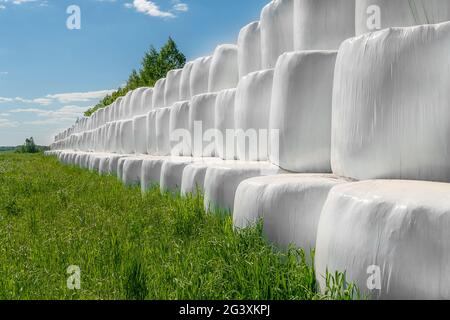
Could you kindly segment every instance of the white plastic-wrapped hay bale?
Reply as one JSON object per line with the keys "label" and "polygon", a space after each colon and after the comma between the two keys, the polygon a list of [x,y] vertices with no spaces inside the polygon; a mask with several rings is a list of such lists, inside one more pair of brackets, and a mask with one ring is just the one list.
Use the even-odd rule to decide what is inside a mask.
{"label": "white plastic-wrapped hay bale", "polygon": [[237,155],[239,160],[252,161],[264,161],[268,159],[268,138],[269,118],[271,101],[274,70],[270,69],[252,73],[242,78],[239,82],[236,93],[235,108],[235,124],[237,144]]}
{"label": "white plastic-wrapped hay bale", "polygon": [[169,159],[164,162],[161,168],[160,187],[162,193],[167,192],[176,192],[180,191],[181,186],[182,182],[183,172],[186,166],[193,162],[193,158],[189,157],[179,157],[177,158]]}
{"label": "white plastic-wrapped hay bale", "polygon": [[305,50],[337,50],[342,42],[347,39],[355,36],[355,0],[294,0],[294,47],[296,51]]}
{"label": "white plastic-wrapped hay bale", "polygon": [[179,92],[180,94],[180,84],[182,72],[182,69],[173,69],[175,70],[170,70],[167,74],[166,78],[165,93],[164,92],[165,106],[168,106],[167,107],[171,106],[176,102],[180,101]]}
{"label": "white plastic-wrapped hay bale", "polygon": [[445,22],[450,20],[450,2],[446,0],[356,0],[356,18],[355,16],[356,35],[360,35],[369,32],[371,32],[391,27],[405,27],[426,24],[431,24]]}
{"label": "white plastic-wrapped hay bale", "polygon": [[291,244],[303,249],[307,255],[315,248],[318,223],[322,209],[331,188],[348,181],[332,175],[320,174],[284,174],[280,175],[257,177],[245,180],[240,184],[236,192],[233,215],[234,227],[243,228],[256,224],[259,220],[263,218],[263,230],[269,241],[281,247],[286,248]]}
{"label": "white plastic-wrapped hay bale", "polygon": [[165,95],[166,78],[163,78],[158,80],[155,84],[153,91],[152,104],[153,109],[164,108],[165,106],[165,100],[164,93]]}
{"label": "white plastic-wrapped hay bale", "polygon": [[249,73],[261,70],[261,35],[260,24],[258,20],[249,24],[241,29],[238,39],[238,59],[239,77],[241,78]]}
{"label": "white plastic-wrapped hay bale", "polygon": [[130,154],[134,153],[134,147],[133,126],[133,120],[125,120],[120,123],[120,142],[121,140],[120,147],[120,152],[123,154]]}
{"label": "white plastic-wrapped hay bale", "polygon": [[123,155],[114,155],[110,157],[109,164],[109,170],[110,174],[115,175],[118,177],[119,177],[118,173],[119,161],[121,159],[127,157]]}
{"label": "white plastic-wrapped hay bale", "polygon": [[131,118],[131,99],[133,92],[134,91],[129,91],[124,97],[122,101],[121,100],[120,111],[120,118],[125,120]]}
{"label": "white plastic-wrapped hay bale", "polygon": [[157,154],[157,150],[156,129],[156,116],[157,110],[151,110],[147,115],[146,135],[147,139],[147,154],[151,155],[155,155]]}
{"label": "white plastic-wrapped hay bale", "polygon": [[161,108],[156,110],[156,135],[157,155],[162,156],[166,156],[170,155],[170,108]]}
{"label": "white plastic-wrapped hay bale", "polygon": [[[191,101],[189,111],[189,129],[192,140],[191,145],[192,156],[197,157],[210,157],[214,156],[215,143],[214,140],[215,133],[213,132],[215,123],[215,105],[217,94],[215,93],[208,93],[194,96]],[[208,134],[209,133],[211,140],[209,141],[206,139]]]}
{"label": "white plastic-wrapped hay bale", "polygon": [[322,211],[318,229],[316,253],[316,276],[321,288],[325,288],[323,276],[327,269],[331,274],[335,271],[346,272],[347,281],[356,283],[362,294],[367,294],[376,299],[450,299],[450,223],[450,185],[442,183],[392,180],[378,180],[360,182],[338,186],[332,189]]}
{"label": "white plastic-wrapped hay bale", "polygon": [[239,79],[238,60],[238,49],[237,45],[229,44],[224,44],[218,46],[215,50],[213,56],[210,67],[209,73],[208,92],[216,92],[227,89],[235,88],[237,84]]}
{"label": "white plastic-wrapped hay bale", "polygon": [[203,193],[204,184],[206,172],[209,166],[215,164],[222,162],[222,160],[217,158],[204,158],[203,161],[195,161],[184,168],[182,177],[182,181],[180,190],[182,196],[186,196],[189,194],[196,195],[198,191]]}
{"label": "white plastic-wrapped hay bale", "polygon": [[125,158],[122,171],[122,181],[125,185],[130,186],[140,185],[141,177],[141,173],[142,165],[144,158],[134,157],[127,157],[129,158]]}
{"label": "white plastic-wrapped hay bale", "polygon": [[190,80],[192,68],[193,68],[193,61],[192,63],[191,61],[186,63],[182,70],[181,78],[180,81],[179,100],[181,101],[190,100],[191,96]]}
{"label": "white plastic-wrapped hay bale", "polygon": [[171,108],[170,113],[170,130],[169,128],[170,136],[170,144],[171,150],[170,154],[173,156],[191,156],[191,141],[189,131],[189,115],[190,101],[183,101],[174,104]]}
{"label": "white plastic-wrapped hay bale", "polygon": [[234,207],[235,193],[240,183],[245,180],[253,177],[269,175],[275,175],[285,172],[279,168],[267,162],[241,161],[225,161],[220,164],[216,164],[208,166],[205,177],[204,186],[204,199],[205,209],[213,211],[215,210],[232,211]]}
{"label": "white plastic-wrapped hay bale", "polygon": [[141,173],[141,191],[144,193],[154,186],[159,185],[161,177],[161,169],[164,162],[169,157],[150,157],[152,158],[147,158],[142,162]]}
{"label": "white plastic-wrapped hay bale", "polygon": [[121,116],[120,112],[121,110],[121,105],[123,98],[124,97],[119,97],[114,103],[114,121],[118,121],[122,119]]}
{"label": "white plastic-wrapped hay bale", "polygon": [[146,88],[142,94],[142,99],[141,103],[142,107],[142,114],[146,114],[152,110],[153,108],[153,88]]}
{"label": "white plastic-wrapped hay bale", "polygon": [[190,85],[191,97],[208,92],[209,78],[210,67],[212,59],[212,56],[202,57],[195,60],[192,67],[190,78]]}
{"label": "white plastic-wrapped hay bale", "polygon": [[105,156],[100,160],[99,169],[99,174],[102,175],[107,175],[111,173],[109,170],[110,158],[111,160],[110,156]]}
{"label": "white plastic-wrapped hay bale", "polygon": [[274,0],[264,7],[261,13],[260,27],[261,29],[261,50],[262,68],[267,69],[274,68],[278,57],[283,53],[293,51],[294,47],[294,41],[293,32],[294,28],[293,24],[294,0]]}
{"label": "white plastic-wrapped hay bale", "polygon": [[133,119],[133,133],[134,143],[135,153],[140,154],[146,154],[147,152],[147,115],[140,115],[142,116],[138,116]]}
{"label": "white plastic-wrapped hay bale", "polygon": [[145,87],[141,87],[134,90],[131,96],[130,101],[130,105],[131,113],[130,117],[132,118],[136,116],[142,115],[142,96],[144,92],[146,89]]}
{"label": "white plastic-wrapped hay bale", "polygon": [[236,89],[227,89],[218,93],[215,106],[215,126],[216,132],[215,147],[215,151],[218,157],[225,160],[234,160],[236,157],[236,141],[234,133],[235,126],[234,121],[235,103]]}
{"label": "white plastic-wrapped hay bale", "polygon": [[270,132],[278,131],[278,134],[270,135],[270,161],[288,171],[297,172],[327,173],[331,171],[330,157],[331,139],[332,96],[334,71],[337,51],[301,51],[282,54],[279,59],[275,70],[270,117]]}
{"label": "white plastic-wrapped hay bale", "polygon": [[362,180],[377,178],[443,181],[450,182],[450,142],[448,135],[450,128],[450,72],[450,57],[447,53],[450,43],[450,22],[436,25],[388,29],[358,37],[344,42],[339,51],[336,63],[333,100],[332,139],[332,170],[336,174]]}

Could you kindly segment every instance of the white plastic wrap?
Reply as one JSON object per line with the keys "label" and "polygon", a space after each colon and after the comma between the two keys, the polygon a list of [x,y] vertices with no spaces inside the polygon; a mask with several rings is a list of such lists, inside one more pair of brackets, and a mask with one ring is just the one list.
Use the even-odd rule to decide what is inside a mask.
{"label": "white plastic wrap", "polygon": [[208,93],[195,96],[192,98],[189,113],[189,128],[191,139],[191,149],[193,157],[210,157],[214,156],[215,143],[214,140],[214,135],[213,133],[211,141],[207,141],[206,137],[206,133],[212,129],[214,129],[215,121],[215,105],[217,94],[215,93]]}
{"label": "white plastic wrap", "polygon": [[152,158],[147,158],[142,162],[141,173],[141,190],[144,194],[148,190],[155,185],[159,185],[161,176],[161,170],[163,163],[170,157],[150,157]]}
{"label": "white plastic wrap", "polygon": [[156,116],[157,110],[151,110],[147,115],[146,135],[147,139],[147,154],[151,155],[155,155],[157,154],[157,150],[156,129]]}
{"label": "white plastic wrap", "polygon": [[120,152],[123,154],[130,154],[134,153],[134,147],[133,126],[133,120],[125,120],[120,123]]}
{"label": "white plastic wrap", "polygon": [[126,158],[126,156],[122,155],[114,155],[116,156],[111,156],[109,162],[109,170],[110,174],[115,175],[119,178],[118,173],[119,160],[123,158]]}
{"label": "white plastic wrap", "polygon": [[[274,70],[270,69],[252,73],[242,78],[239,82],[236,93],[235,112],[235,125],[237,141],[237,153],[238,159],[248,161],[264,161],[268,159],[268,135],[270,107],[271,101]],[[252,139],[245,138],[252,137]]]}
{"label": "white plastic wrap", "polygon": [[356,0],[356,35],[360,35],[369,32],[371,32],[391,27],[405,27],[417,25],[445,22],[450,20],[450,1],[446,0]]}
{"label": "white plastic wrap", "polygon": [[162,156],[166,156],[170,155],[170,108],[159,108],[156,113],[156,135],[157,155]]}
{"label": "white plastic wrap", "polygon": [[142,87],[135,90],[134,90],[131,96],[130,100],[131,118],[141,115],[142,115],[142,96],[146,88]]}
{"label": "white plastic wrap", "polygon": [[193,62],[187,62],[183,68],[181,76],[180,83],[179,100],[181,101],[190,100],[191,96],[190,80],[192,68],[193,68]]}
{"label": "white plastic wrap", "polygon": [[169,107],[171,106],[176,102],[180,101],[180,84],[182,72],[182,69],[173,69],[175,70],[170,70],[167,74],[166,81],[164,97],[165,97],[165,106]]}
{"label": "white plastic wrap", "polygon": [[216,92],[227,89],[235,88],[237,84],[239,79],[238,60],[238,48],[236,45],[228,44],[224,44],[218,46],[215,50],[210,66],[209,77],[208,92]]}
{"label": "white plastic wrap", "polygon": [[221,164],[210,165],[206,172],[204,186],[204,192],[205,209],[213,211],[216,210],[233,211],[234,205],[235,193],[240,183],[245,180],[254,177],[268,175],[272,175],[284,173],[284,171],[275,166],[268,163],[268,162],[234,161],[225,161]]}
{"label": "white plastic wrap", "polygon": [[332,140],[332,170],[336,174],[362,180],[376,178],[426,180],[450,182],[450,142],[448,138],[450,129],[450,71],[450,57],[447,52],[450,45],[450,23],[435,25],[389,29],[361,36],[344,42],[339,51],[336,64],[333,99]]}
{"label": "white plastic wrap", "polygon": [[142,99],[141,103],[142,107],[142,114],[146,114],[152,110],[153,108],[153,88],[146,88],[142,94]]}
{"label": "white plastic wrap", "polygon": [[127,157],[129,158],[124,158],[125,160],[124,161],[122,173],[122,180],[125,185],[130,186],[140,185],[141,179],[141,174],[142,164],[144,159],[143,158],[135,157]]}
{"label": "white plastic wrap", "polygon": [[189,115],[190,101],[184,101],[176,103],[171,107],[170,114],[170,140],[171,152],[170,152],[172,156],[191,156],[191,145],[190,147],[191,140],[189,136]]}
{"label": "white plastic wrap", "polygon": [[133,131],[134,145],[135,153],[140,154],[146,154],[147,152],[147,115],[140,115],[142,116],[138,116],[133,119]]}
{"label": "white plastic wrap", "polygon": [[260,28],[261,26],[261,46],[262,68],[265,69],[274,68],[278,58],[282,53],[293,51],[294,47],[294,41],[293,32],[294,28],[293,23],[294,0],[274,0],[264,7],[261,13]]}
{"label": "white plastic wrap", "polygon": [[235,103],[236,89],[228,89],[218,93],[215,106],[215,129],[217,130],[217,134],[215,142],[215,151],[218,157],[225,160],[235,160],[237,152],[236,149],[236,141],[234,133],[235,126],[234,121]]}
{"label": "white plastic wrap", "polygon": [[362,293],[374,299],[450,299],[450,224],[450,184],[412,181],[379,180],[353,183],[335,187],[331,191],[322,212],[318,228],[316,252],[316,276],[321,288],[325,288],[323,276],[327,267],[331,274],[336,270],[346,273],[347,281],[356,283]]}
{"label": "white plastic wrap", "polygon": [[199,158],[194,158],[193,162],[185,167],[182,174],[181,193],[182,196],[186,196],[189,194],[197,195],[197,191],[203,193],[204,184],[206,172],[209,166],[222,162],[222,160],[217,158],[204,158],[200,161],[196,160]]}
{"label": "white plastic wrap", "polygon": [[117,121],[121,120],[121,106],[123,99],[123,97],[119,97],[114,103],[115,104],[114,109],[114,120]]}
{"label": "white plastic wrap", "polygon": [[347,39],[355,36],[355,0],[294,0],[294,47],[296,51],[305,50],[337,50],[342,42]]}
{"label": "white plastic wrap", "polygon": [[347,181],[332,175],[308,174],[282,174],[282,175],[258,177],[249,179],[242,182],[236,192],[233,215],[234,227],[243,228],[253,225],[263,218],[263,230],[269,241],[281,247],[286,248],[291,244],[303,249],[307,255],[315,248],[317,229],[321,211],[331,188]]}
{"label": "white plastic wrap", "polygon": [[239,34],[238,41],[238,59],[239,77],[241,78],[249,73],[261,70],[261,35],[260,24],[258,20],[257,22],[253,22],[242,28]]}
{"label": "white plastic wrap", "polygon": [[210,56],[207,57],[202,57],[195,60],[192,67],[190,78],[190,84],[191,98],[199,94],[208,93],[209,77],[210,68],[212,57]]}
{"label": "white plastic wrap", "polygon": [[164,162],[161,168],[160,188],[162,193],[167,192],[172,192],[176,193],[176,192],[180,191],[181,186],[182,182],[183,172],[186,166],[193,162],[193,158],[189,157],[174,157],[176,158],[169,159]]}
{"label": "white plastic wrap", "polygon": [[120,118],[124,120],[131,118],[131,99],[133,92],[134,91],[129,91],[124,97],[122,101],[121,100],[120,113]]}
{"label": "white plastic wrap", "polygon": [[166,78],[163,78],[158,80],[155,84],[153,91],[152,104],[153,109],[164,108],[165,106],[165,100],[164,93],[165,95]]}
{"label": "white plastic wrap", "polygon": [[333,79],[337,51],[301,51],[282,54],[278,60],[275,72],[270,115],[270,132],[277,130],[278,134],[270,135],[270,161],[288,171],[299,172],[327,173],[331,171],[330,157],[331,143],[331,126]]}

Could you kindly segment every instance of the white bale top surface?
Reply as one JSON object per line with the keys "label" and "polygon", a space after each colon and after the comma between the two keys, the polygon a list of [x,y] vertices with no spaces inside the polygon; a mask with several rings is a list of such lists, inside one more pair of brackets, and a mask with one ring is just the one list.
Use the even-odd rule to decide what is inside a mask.
{"label": "white bale top surface", "polygon": [[235,88],[239,79],[238,62],[238,49],[237,45],[229,44],[224,44],[218,46],[215,50],[210,66],[208,88],[208,92],[216,92],[227,89]]}

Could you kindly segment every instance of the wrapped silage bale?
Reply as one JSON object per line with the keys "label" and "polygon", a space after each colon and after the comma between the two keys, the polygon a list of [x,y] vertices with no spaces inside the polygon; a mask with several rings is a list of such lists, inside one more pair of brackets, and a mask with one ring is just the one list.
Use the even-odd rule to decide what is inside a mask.
{"label": "wrapped silage bale", "polygon": [[131,99],[133,92],[134,91],[129,91],[124,97],[122,101],[121,100],[120,111],[120,118],[124,120],[126,120],[130,118],[131,116]]}
{"label": "wrapped silage bale", "polygon": [[165,160],[161,167],[160,188],[162,193],[167,192],[171,192],[175,193],[179,191],[181,187],[182,183],[183,172],[187,165],[193,162],[193,158],[189,157],[177,157],[177,158]]}
{"label": "wrapped silage bale", "polygon": [[315,259],[317,280],[322,290],[325,288],[324,277],[327,269],[332,275],[335,271],[346,272],[346,280],[356,284],[362,294],[374,299],[446,299],[450,299],[450,219],[450,184],[414,181],[388,180],[373,180],[337,186],[332,189],[324,206],[319,223]]}
{"label": "wrapped silage bale", "polygon": [[134,148],[133,125],[133,120],[125,120],[121,122],[120,127],[120,152],[123,154],[130,154],[134,153],[135,149]]}
{"label": "wrapped silage bale", "polygon": [[283,248],[287,248],[291,244],[303,249],[308,257],[311,250],[315,249],[317,229],[321,211],[331,188],[348,181],[332,175],[320,174],[280,174],[282,175],[257,177],[245,180],[240,184],[236,191],[233,214],[233,225],[238,228],[244,228],[255,225],[261,218],[263,222],[263,231],[269,241]]}
{"label": "wrapped silage bale", "polygon": [[235,194],[238,187],[241,182],[247,179],[259,176],[275,175],[277,174],[286,173],[282,169],[267,162],[245,161],[224,161],[219,164],[209,165],[207,169],[204,181],[204,203],[206,211],[215,211],[215,210],[232,212],[234,206]]}
{"label": "wrapped silage bale", "polygon": [[190,100],[191,96],[190,81],[191,73],[193,66],[193,62],[191,61],[186,63],[182,70],[182,72],[180,82],[179,100],[181,101]]}
{"label": "wrapped silage bale", "polygon": [[166,78],[166,82],[164,94],[164,105],[168,107],[172,106],[174,103],[180,101],[180,96],[179,98],[180,90],[180,84],[182,72],[182,69],[173,69],[175,70],[170,70],[167,74]]}
{"label": "wrapped silage bale", "polygon": [[109,171],[109,166],[111,157],[109,156],[105,156],[100,160],[99,169],[99,174],[102,175],[108,175],[112,172]]}
{"label": "wrapped silage bale", "polygon": [[204,188],[204,184],[206,172],[209,166],[222,162],[222,160],[218,158],[203,158],[203,161],[195,161],[184,168],[182,176],[182,181],[180,190],[182,196],[186,196],[190,194],[195,195],[197,194],[197,192],[203,193]]}
{"label": "wrapped silage bale", "polygon": [[261,35],[260,24],[258,20],[249,24],[241,29],[238,39],[238,59],[239,77],[241,78],[249,73],[261,70],[262,61],[261,60]]}
{"label": "wrapped silage bale", "polygon": [[165,106],[165,100],[164,96],[166,83],[166,78],[163,78],[158,80],[155,84],[153,91],[152,104],[153,109],[164,108]]}
{"label": "wrapped silage bale", "polygon": [[130,99],[130,105],[131,113],[130,117],[132,118],[136,116],[142,115],[143,111],[142,110],[142,96],[146,88],[142,87],[135,90],[134,90]]}
{"label": "wrapped silage bale", "polygon": [[109,165],[109,170],[110,174],[118,176],[118,172],[119,160],[122,158],[127,157],[123,155],[112,155],[114,156],[110,156]]}
{"label": "wrapped silage bale", "polygon": [[171,108],[170,113],[169,129],[170,135],[170,144],[171,150],[170,154],[173,156],[191,156],[191,141],[189,129],[189,115],[190,101],[183,101],[174,104]]}
{"label": "wrapped silage bale", "polygon": [[236,141],[234,132],[235,126],[234,122],[235,104],[236,89],[227,89],[218,93],[215,106],[215,126],[216,132],[215,147],[215,151],[218,157],[225,160],[234,160],[236,157]]}
{"label": "wrapped silage bale", "polygon": [[270,116],[270,132],[279,132],[270,136],[270,161],[288,171],[297,172],[327,173],[331,171],[330,157],[331,143],[331,128],[333,81],[337,51],[301,51],[282,54],[279,59],[275,71]]}
{"label": "wrapped silage bale", "polygon": [[294,28],[293,24],[294,0],[274,0],[264,7],[261,13],[260,25],[261,31],[261,47],[262,69],[267,69],[274,68],[278,57],[283,53],[293,51],[294,47],[294,41],[293,32]]}
{"label": "wrapped silage bale", "polygon": [[141,189],[142,193],[144,193],[154,186],[159,185],[161,176],[161,169],[164,162],[168,157],[150,157],[152,158],[144,159],[142,164],[141,173]]}
{"label": "wrapped silage bale", "polygon": [[138,116],[133,119],[133,133],[134,143],[135,153],[140,154],[146,154],[147,152],[147,115],[140,115],[142,116]]}
{"label": "wrapped silage bale", "polygon": [[239,160],[252,161],[266,161],[268,157],[269,118],[271,101],[274,70],[270,69],[268,70],[258,71],[247,75],[240,80],[236,91],[235,110],[235,125],[237,144],[237,155]]}
{"label": "wrapped silage bale", "polygon": [[127,157],[129,158],[125,158],[122,171],[122,181],[125,185],[129,186],[133,186],[140,185],[141,179],[141,175],[142,165],[144,158],[134,157]]}
{"label": "wrapped silage bale", "polygon": [[447,136],[450,129],[450,72],[450,57],[447,51],[450,46],[450,22],[441,24],[404,28],[387,29],[348,40],[342,44],[337,57],[333,95],[332,146],[331,158],[333,173],[361,180],[376,178],[441,181],[450,182],[450,141]]}
{"label": "wrapped silage bale", "polygon": [[152,110],[153,108],[153,88],[146,88],[142,94],[142,99],[141,103],[142,107],[142,114],[146,114]]}
{"label": "wrapped silage bale", "polygon": [[446,0],[356,0],[356,18],[355,16],[356,35],[360,35],[369,32],[371,32],[391,27],[404,27],[427,24],[432,24],[450,21],[450,2]]}
{"label": "wrapped silage bale", "polygon": [[208,56],[209,57],[202,57],[195,60],[192,67],[190,78],[190,85],[191,97],[208,92],[209,78],[210,68],[212,57]]}
{"label": "wrapped silage bale", "polygon": [[156,116],[157,110],[151,110],[147,115],[146,135],[147,139],[147,154],[152,155],[157,155],[157,150],[156,129]]}
{"label": "wrapped silage bale", "polygon": [[123,98],[124,97],[120,97],[115,101],[114,114],[114,120],[117,121],[122,120],[121,115],[121,105]]}
{"label": "wrapped silage bale", "polygon": [[[196,95],[191,100],[189,112],[189,129],[191,137],[191,149],[193,157],[210,157],[214,156],[215,142],[215,134],[214,130],[215,120],[215,105],[217,94],[215,93],[208,93],[206,94]],[[212,140],[207,140],[208,133]]]}
{"label": "wrapped silage bale", "polygon": [[347,39],[355,36],[355,0],[294,0],[294,48],[296,51],[305,50],[337,50],[342,42]]}
{"label": "wrapped silage bale", "polygon": [[122,153],[122,146],[121,131],[121,127],[124,120],[119,120],[116,125],[115,136],[114,141],[115,139],[115,150],[114,152],[119,154]]}
{"label": "wrapped silage bale", "polygon": [[224,44],[218,46],[215,50],[213,56],[210,67],[208,85],[208,92],[216,92],[227,89],[235,88],[237,84],[239,79],[238,60],[238,49],[237,45],[229,44]]}
{"label": "wrapped silage bale", "polygon": [[156,110],[156,135],[157,155],[162,156],[166,156],[170,155],[170,108],[161,108]]}

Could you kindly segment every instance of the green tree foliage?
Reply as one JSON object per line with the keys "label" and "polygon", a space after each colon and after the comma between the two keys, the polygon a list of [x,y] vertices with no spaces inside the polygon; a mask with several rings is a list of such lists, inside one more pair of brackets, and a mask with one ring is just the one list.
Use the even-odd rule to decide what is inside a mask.
{"label": "green tree foliage", "polygon": [[24,144],[18,148],[18,152],[23,153],[37,153],[40,151],[38,147],[35,143],[33,137],[29,137],[31,138],[26,138],[26,140]]}
{"label": "green tree foliage", "polygon": [[141,67],[139,71],[133,69],[129,77],[125,86],[118,89],[110,95],[108,95],[95,106],[85,112],[85,116],[89,116],[97,110],[105,107],[111,104],[120,97],[125,95],[130,91],[140,87],[153,87],[157,80],[165,77],[168,71],[183,67],[186,61],[184,54],[180,52],[174,40],[170,36],[167,42],[158,52],[152,45],[147,53],[146,52],[141,62]]}

